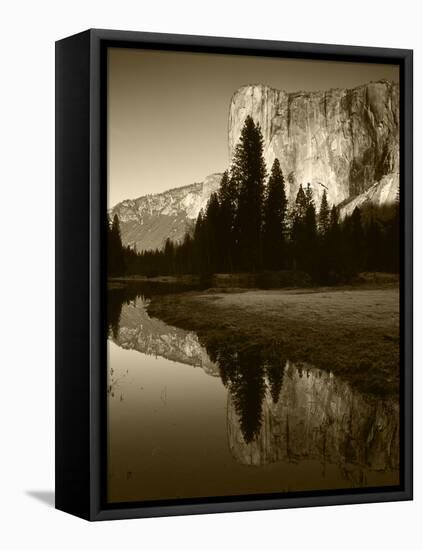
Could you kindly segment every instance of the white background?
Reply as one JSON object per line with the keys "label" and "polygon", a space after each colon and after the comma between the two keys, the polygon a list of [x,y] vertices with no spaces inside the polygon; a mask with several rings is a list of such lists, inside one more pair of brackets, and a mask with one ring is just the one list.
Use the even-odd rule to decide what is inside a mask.
{"label": "white background", "polygon": [[[54,487],[54,41],[91,27],[254,38],[394,47],[415,49],[415,205],[423,205],[421,160],[422,146],[422,18],[418,1],[406,0],[340,0],[282,1],[261,0],[192,2],[182,0],[136,1],[117,0],[19,1],[2,3],[0,19],[0,267],[0,373],[0,545],[4,548],[135,548],[291,548],[336,549],[421,547],[423,522],[422,489],[423,468],[422,451],[422,423],[420,319],[416,315],[415,384],[415,502],[141,520],[91,524],[57,511],[30,492],[51,492]],[[416,273],[415,305],[417,313],[422,302],[420,286],[422,261],[421,247],[423,225],[419,211],[415,223]]]}

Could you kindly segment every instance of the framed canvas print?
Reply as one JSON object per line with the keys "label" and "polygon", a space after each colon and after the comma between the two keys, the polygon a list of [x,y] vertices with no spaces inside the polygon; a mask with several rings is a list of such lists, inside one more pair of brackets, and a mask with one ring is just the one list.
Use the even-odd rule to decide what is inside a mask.
{"label": "framed canvas print", "polygon": [[412,51],[405,50],[95,30],[89,30],[56,43],[56,508],[92,520],[402,500],[412,499]]}

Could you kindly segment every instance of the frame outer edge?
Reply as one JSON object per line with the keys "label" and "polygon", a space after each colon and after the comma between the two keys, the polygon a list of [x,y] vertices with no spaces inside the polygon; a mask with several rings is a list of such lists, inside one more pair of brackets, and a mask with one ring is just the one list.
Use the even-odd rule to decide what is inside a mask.
{"label": "frame outer edge", "polygon": [[404,171],[404,195],[405,199],[404,210],[404,275],[406,288],[404,294],[404,374],[404,430],[405,490],[408,499],[413,499],[413,51],[409,50],[404,55],[404,143],[403,151],[404,159],[403,167]]}
{"label": "frame outer edge", "polygon": [[[90,36],[90,241],[89,277],[90,297],[90,404],[89,418],[90,438],[90,513],[89,520],[102,520],[243,511],[351,504],[408,500],[412,498],[412,186],[412,144],[413,140],[412,117],[412,78],[413,56],[412,50],[347,46],[238,39],[91,29]],[[130,507],[101,509],[101,502],[100,451],[100,407],[101,395],[99,383],[102,365],[100,364],[101,322],[100,316],[102,309],[100,287],[101,272],[100,231],[102,214],[100,196],[103,176],[101,172],[100,52],[102,41],[117,41],[139,42],[153,46],[167,45],[178,47],[211,49],[244,50],[255,50],[257,55],[263,55],[271,50],[280,55],[298,52],[307,57],[329,56],[340,58],[344,56],[367,59],[373,63],[377,57],[383,62],[389,60],[402,64],[405,78],[404,83],[405,102],[404,107],[404,180],[407,191],[405,205],[406,214],[405,227],[405,281],[406,285],[404,322],[406,330],[405,339],[405,393],[407,400],[405,411],[405,455],[404,459],[405,477],[404,489],[390,492],[351,494],[281,498],[255,499],[254,494],[246,501],[223,501],[219,502]]]}
{"label": "frame outer edge", "polygon": [[101,508],[101,412],[102,386],[100,382],[101,378],[101,370],[107,366],[101,364],[101,341],[104,336],[102,332],[102,315],[106,315],[101,306],[101,234],[102,218],[104,214],[100,188],[102,184],[101,163],[101,125],[100,52],[100,41],[96,36],[95,32],[90,31],[90,520],[96,520]]}

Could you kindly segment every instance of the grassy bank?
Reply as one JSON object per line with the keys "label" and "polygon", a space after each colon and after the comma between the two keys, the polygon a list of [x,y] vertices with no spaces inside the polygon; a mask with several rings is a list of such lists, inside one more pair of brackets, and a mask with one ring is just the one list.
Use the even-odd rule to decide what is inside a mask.
{"label": "grassy bank", "polygon": [[178,327],[196,331],[204,344],[210,346],[217,342],[232,341],[239,347],[247,349],[252,346],[272,347],[292,361],[307,362],[341,376],[363,391],[381,395],[394,395],[398,393],[399,381],[399,290],[395,284],[382,287],[362,288],[328,288],[293,290],[248,290],[240,292],[220,292],[216,290],[154,297],[149,309],[150,314]]}
{"label": "grassy bank", "polygon": [[[232,289],[236,288],[253,289],[310,288],[316,287],[305,273],[298,271],[287,271],[265,271],[257,273],[244,272],[240,273],[219,273],[205,276],[193,275],[165,275],[150,277],[143,275],[127,275],[108,277],[108,288],[119,288],[123,285],[148,284],[178,285],[189,287],[201,288]],[[350,281],[350,287],[372,288],[377,287],[398,286],[398,274],[371,272],[373,273],[361,273]]]}
{"label": "grassy bank", "polygon": [[173,275],[167,275],[151,277],[147,277],[146,275],[124,275],[120,276],[109,277],[108,280],[109,286],[113,284],[128,284],[145,283],[180,284],[184,284],[188,286],[199,282],[199,277],[191,275],[181,275],[177,276]]}

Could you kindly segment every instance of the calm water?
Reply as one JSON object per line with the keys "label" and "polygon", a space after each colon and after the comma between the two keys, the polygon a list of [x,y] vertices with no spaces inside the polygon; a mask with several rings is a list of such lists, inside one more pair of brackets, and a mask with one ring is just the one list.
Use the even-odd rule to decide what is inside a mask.
{"label": "calm water", "polygon": [[206,349],[200,342],[196,334],[173,327],[157,319],[148,318],[146,307],[151,288],[141,294],[109,291],[109,317],[111,324],[108,345],[108,497],[110,502],[180,498],[391,485],[399,484],[399,417],[397,401],[378,399],[358,392],[330,372],[303,365],[294,364],[274,350],[271,343],[262,349],[251,347],[223,338]]}

